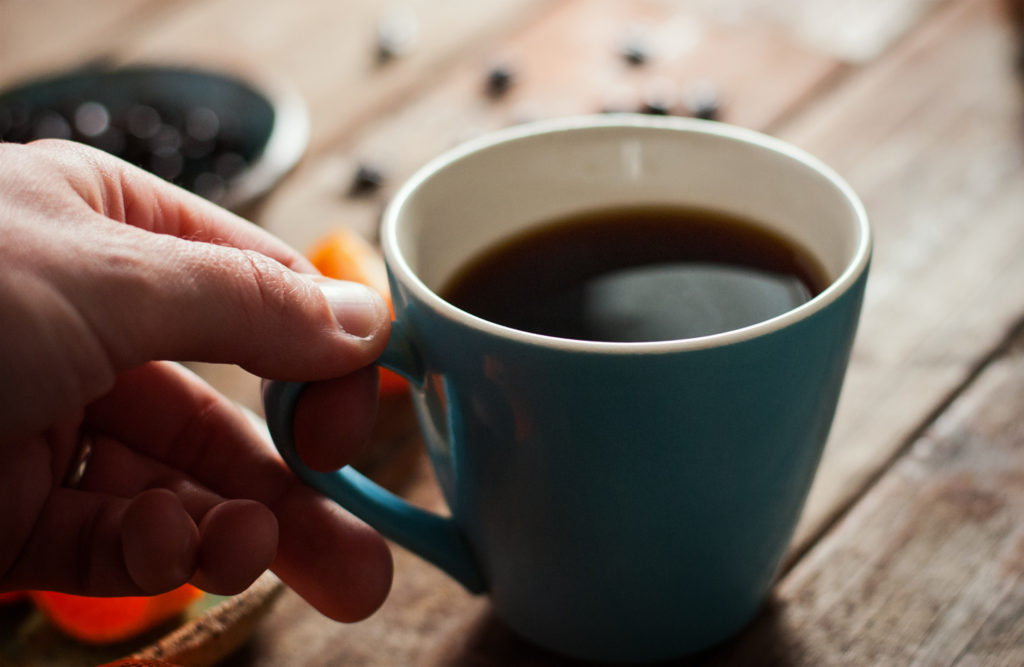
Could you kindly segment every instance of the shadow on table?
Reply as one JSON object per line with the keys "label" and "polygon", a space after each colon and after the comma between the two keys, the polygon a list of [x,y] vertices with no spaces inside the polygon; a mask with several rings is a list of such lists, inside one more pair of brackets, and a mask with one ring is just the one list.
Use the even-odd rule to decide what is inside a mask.
{"label": "shadow on table", "polygon": [[[430,667],[538,667],[542,666],[569,667],[609,663],[591,663],[557,656],[522,639],[510,630],[486,607],[483,611],[452,631],[441,641],[439,649],[420,664]],[[711,665],[780,665],[813,664],[814,653],[792,629],[787,627],[784,618],[785,604],[772,598],[764,606],[755,620],[737,635],[723,643],[699,654],[667,662],[653,663],[653,667],[673,665],[683,667]]]}

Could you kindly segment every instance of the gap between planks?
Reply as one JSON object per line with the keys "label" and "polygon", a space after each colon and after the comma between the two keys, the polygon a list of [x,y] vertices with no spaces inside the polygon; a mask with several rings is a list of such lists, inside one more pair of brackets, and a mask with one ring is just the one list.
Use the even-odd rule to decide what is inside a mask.
{"label": "gap between planks", "polygon": [[777,581],[784,579],[815,546],[825,536],[833,532],[854,509],[882,480],[896,462],[905,457],[915,444],[955,402],[971,389],[979,378],[996,362],[1002,358],[1024,338],[1024,313],[1009,329],[1002,339],[970,369],[961,382],[950,390],[906,437],[890,456],[867,480],[858,492],[850,496],[848,504],[836,509],[835,513],[809,533],[805,539],[794,546],[787,553],[776,577]]}

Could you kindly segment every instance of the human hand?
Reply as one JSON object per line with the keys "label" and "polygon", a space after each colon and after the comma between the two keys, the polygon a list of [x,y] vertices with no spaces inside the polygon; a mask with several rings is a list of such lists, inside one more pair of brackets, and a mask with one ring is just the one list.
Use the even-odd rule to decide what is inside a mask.
{"label": "human hand", "polygon": [[[264,378],[319,381],[309,387],[296,413],[296,441],[302,455],[316,468],[337,468],[347,463],[367,440],[376,412],[376,369],[370,365],[386,344],[390,318],[383,299],[360,285],[314,277],[311,265],[281,241],[236,216],[106,154],[67,142],[47,141],[26,145],[0,144],[0,589],[47,589],[87,595],[131,595],[160,593],[188,581],[214,593],[238,593],[268,567],[322,612],[338,620],[355,621],[375,611],[389,590],[392,567],[386,544],[373,530],[297,481],[241,409],[171,359],[234,363]],[[90,450],[83,474],[75,474],[83,444]]]}

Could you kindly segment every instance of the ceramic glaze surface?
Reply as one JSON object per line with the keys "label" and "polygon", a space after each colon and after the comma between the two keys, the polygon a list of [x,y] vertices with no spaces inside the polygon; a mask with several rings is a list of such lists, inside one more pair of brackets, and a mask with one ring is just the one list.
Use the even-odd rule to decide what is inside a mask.
{"label": "ceramic glaze surface", "polygon": [[[289,428],[301,385],[274,385],[268,394],[268,421],[282,454],[299,475],[397,541],[424,556],[472,589],[489,593],[497,613],[518,633],[554,651],[581,658],[620,661],[664,660],[700,650],[734,633],[758,610],[794,529],[828,434],[851,350],[868,271],[871,238],[862,208],[848,188],[822,164],[773,139],[711,122],[627,117],[574,119],[517,128],[463,147],[425,167],[396,197],[385,217],[382,235],[398,322],[383,361],[414,379],[414,400],[428,449],[451,512],[450,519],[418,511],[349,470],[329,476],[310,471],[296,458]],[[432,293],[461,257],[547,214],[624,201],[689,202],[747,213],[802,240],[825,265],[834,282],[817,298],[779,317],[747,328],[697,339],[644,343],[600,343],[557,339],[507,329],[461,312]]]}

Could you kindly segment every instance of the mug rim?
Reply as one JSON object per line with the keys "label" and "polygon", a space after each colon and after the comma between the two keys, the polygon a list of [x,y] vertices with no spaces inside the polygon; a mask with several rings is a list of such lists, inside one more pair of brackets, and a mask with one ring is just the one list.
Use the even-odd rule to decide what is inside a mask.
{"label": "mug rim", "polygon": [[[716,348],[760,337],[783,329],[805,319],[826,308],[849,290],[867,269],[872,251],[872,234],[865,207],[850,185],[830,167],[809,153],[782,140],[757,131],[715,121],[683,117],[663,117],[629,113],[562,117],[526,123],[486,133],[442,153],[417,170],[398,190],[387,206],[382,217],[380,239],[387,266],[394,278],[408,289],[421,301],[443,317],[484,333],[521,343],[569,351],[610,354],[651,354]],[[824,290],[808,301],[777,316],[740,328],[703,336],[670,340],[618,342],[562,338],[520,330],[486,320],[453,305],[429,288],[406,261],[398,241],[398,229],[405,204],[426,180],[445,167],[473,154],[498,145],[541,135],[599,128],[640,129],[657,129],[715,136],[754,145],[803,164],[827,180],[842,196],[851,207],[859,234],[856,250],[844,269]]]}

